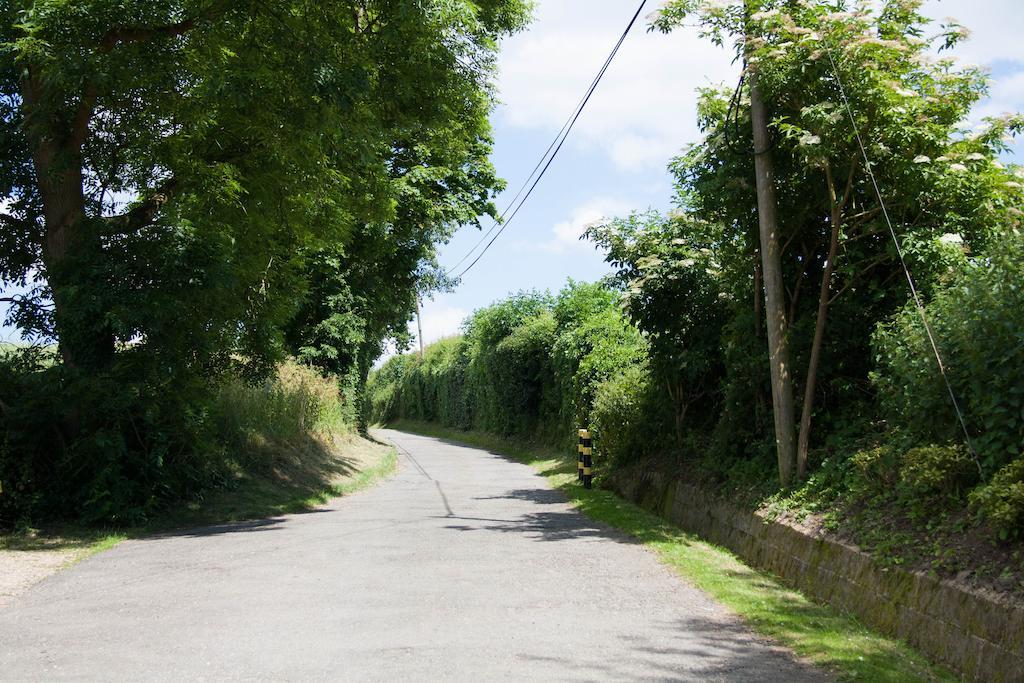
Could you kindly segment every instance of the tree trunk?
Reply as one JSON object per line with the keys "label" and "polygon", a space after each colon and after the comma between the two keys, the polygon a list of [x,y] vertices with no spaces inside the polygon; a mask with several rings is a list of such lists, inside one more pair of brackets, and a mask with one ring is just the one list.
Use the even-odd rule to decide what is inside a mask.
{"label": "tree trunk", "polygon": [[793,390],[788,345],[780,243],[778,239],[777,210],[767,113],[755,71],[751,69],[748,76],[750,90],[760,242],[765,293],[766,322],[772,385],[773,409],[780,483],[784,487],[790,485],[795,455]]}
{"label": "tree trunk", "polygon": [[816,383],[829,307],[831,290],[831,280],[837,258],[842,212],[833,193],[833,206],[831,214],[831,231],[829,249],[822,276],[814,334],[804,390],[797,456],[797,479],[805,477],[811,429],[811,425]]}
{"label": "tree trunk", "polygon": [[[753,307],[755,340],[759,343],[763,336],[763,304],[764,296],[761,258],[759,249],[755,248],[754,253],[754,286]],[[759,378],[754,382],[755,390],[755,425],[758,430],[763,428],[766,411],[766,398],[763,389],[763,383]]]}
{"label": "tree trunk", "polygon": [[62,358],[68,367],[98,369],[108,367],[114,356],[114,340],[102,301],[104,292],[96,290],[104,285],[101,266],[102,248],[98,232],[91,228],[86,215],[82,151],[92,107],[89,94],[84,95],[78,111],[65,117],[52,117],[43,122],[37,109],[44,100],[43,84],[35,69],[30,69],[23,82],[23,100],[35,172],[44,210],[45,234],[42,246],[42,259],[53,298],[56,333]]}

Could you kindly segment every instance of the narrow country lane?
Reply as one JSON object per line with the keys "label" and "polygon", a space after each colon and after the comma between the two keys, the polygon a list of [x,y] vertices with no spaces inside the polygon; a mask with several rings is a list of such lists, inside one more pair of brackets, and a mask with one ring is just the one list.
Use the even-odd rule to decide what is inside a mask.
{"label": "narrow country lane", "polygon": [[13,681],[66,679],[107,680],[464,680],[550,680],[819,681],[827,678],[756,637],[703,594],[685,584],[636,543],[577,514],[529,468],[487,452],[424,437],[389,431],[378,433],[398,444],[401,468],[397,476],[373,489],[335,502],[315,512],[130,541],[47,580],[0,612],[0,679]]}

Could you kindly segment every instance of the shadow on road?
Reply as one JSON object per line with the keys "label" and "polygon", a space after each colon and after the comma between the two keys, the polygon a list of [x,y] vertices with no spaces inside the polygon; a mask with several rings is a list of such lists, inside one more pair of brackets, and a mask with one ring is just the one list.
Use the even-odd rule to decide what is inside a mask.
{"label": "shadow on road", "polygon": [[550,489],[537,488],[535,489],[521,489],[509,491],[500,495],[492,496],[484,496],[475,498],[474,500],[521,500],[538,504],[546,505],[553,504],[565,504],[569,501],[566,496],[558,490]]}
{"label": "shadow on road", "polygon": [[740,621],[723,621],[720,616],[710,617],[695,615],[661,624],[662,636],[656,639],[632,634],[620,636],[620,640],[625,641],[631,654],[630,658],[615,660],[599,657],[600,647],[595,648],[596,657],[581,661],[580,653],[569,653],[563,658],[522,654],[518,658],[531,661],[539,661],[565,666],[565,679],[583,677],[589,680],[614,680],[618,681],[649,680],[651,671],[659,672],[658,680],[675,681],[713,681],[781,683],[804,683],[831,681],[828,675],[798,661],[790,654],[780,648],[765,649],[765,641],[753,636]]}

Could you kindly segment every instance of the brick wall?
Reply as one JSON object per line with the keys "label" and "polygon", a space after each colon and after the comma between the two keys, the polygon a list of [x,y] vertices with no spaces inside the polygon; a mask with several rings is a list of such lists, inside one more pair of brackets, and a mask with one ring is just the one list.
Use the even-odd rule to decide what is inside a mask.
{"label": "brick wall", "polygon": [[689,484],[672,480],[657,472],[632,471],[618,474],[612,484],[618,493],[711,542],[726,547],[753,566],[770,571],[810,597],[855,615],[863,622],[884,633],[903,639],[931,658],[962,674],[967,680],[1006,683],[1024,681],[1024,609],[979,592],[972,591],[917,572],[882,566],[861,550],[832,539],[815,536],[781,522],[770,521],[757,514],[740,509]]}

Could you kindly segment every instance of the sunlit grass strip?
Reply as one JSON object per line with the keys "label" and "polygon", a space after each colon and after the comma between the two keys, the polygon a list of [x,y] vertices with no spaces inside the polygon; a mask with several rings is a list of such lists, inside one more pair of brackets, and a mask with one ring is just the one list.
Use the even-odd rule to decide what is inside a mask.
{"label": "sunlit grass strip", "polygon": [[173,529],[241,521],[251,519],[303,512],[324,504],[335,498],[346,496],[368,488],[395,473],[398,461],[396,450],[391,446],[375,445],[381,454],[379,459],[341,482],[323,487],[315,491],[282,498],[281,488],[263,479],[245,482],[238,489],[220,492],[201,503],[172,509],[143,526],[108,531],[84,528],[67,528],[51,533],[20,533],[0,535],[0,550],[25,551],[54,550],[75,550],[66,567],[71,566],[93,555],[111,549],[123,541]]}
{"label": "sunlit grass strip", "polygon": [[816,603],[782,583],[776,576],[748,567],[732,553],[716,545],[709,544],[606,490],[586,490],[576,483],[576,465],[573,453],[555,454],[548,448],[475,432],[462,432],[427,423],[402,421],[391,427],[424,435],[451,439],[504,454],[533,467],[568,497],[571,503],[587,516],[630,534],[656,552],[660,559],[687,580],[742,617],[757,631],[788,647],[801,658],[831,671],[844,680],[903,683],[909,681],[958,681],[957,677],[932,664],[905,643],[870,630],[854,617]]}

